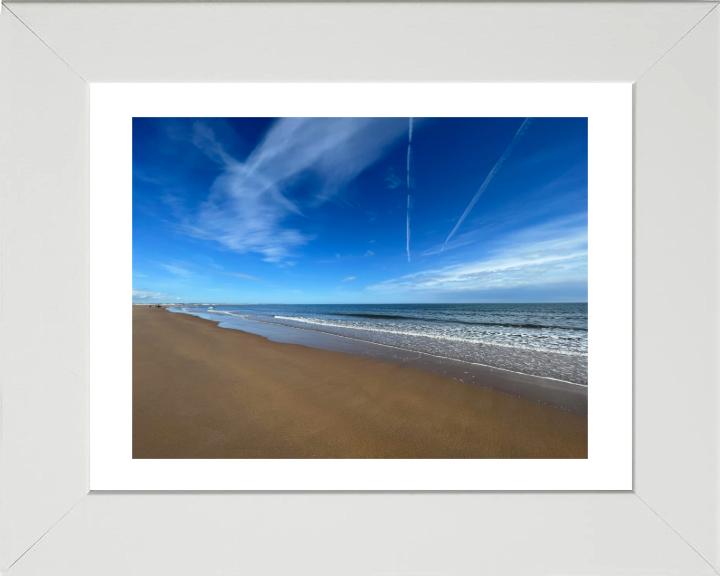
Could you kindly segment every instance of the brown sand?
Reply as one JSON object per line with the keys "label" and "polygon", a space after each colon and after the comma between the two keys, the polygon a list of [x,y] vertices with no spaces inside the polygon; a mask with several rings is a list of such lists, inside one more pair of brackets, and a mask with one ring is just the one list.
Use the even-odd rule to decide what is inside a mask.
{"label": "brown sand", "polygon": [[587,418],[534,402],[412,368],[348,354],[273,342],[260,336],[218,327],[214,322],[157,308],[133,307],[133,458],[587,458]]}

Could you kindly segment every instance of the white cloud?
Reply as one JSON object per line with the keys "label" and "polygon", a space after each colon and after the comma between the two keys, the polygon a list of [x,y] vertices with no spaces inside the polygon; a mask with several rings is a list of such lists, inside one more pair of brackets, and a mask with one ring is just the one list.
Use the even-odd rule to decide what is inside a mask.
{"label": "white cloud", "polygon": [[350,276],[342,280],[342,282],[351,281],[351,280],[355,280],[357,278],[354,276]]}
{"label": "white cloud", "polygon": [[581,226],[562,229],[561,223],[557,222],[521,231],[509,237],[504,244],[482,259],[418,272],[382,282],[368,288],[377,292],[392,293],[412,291],[431,291],[442,292],[537,286],[567,282],[587,281],[587,229]]}
{"label": "white cloud", "polygon": [[343,187],[382,156],[386,148],[405,131],[404,123],[365,118],[282,118],[275,122],[262,141],[243,163],[230,156],[209,127],[201,122],[196,123],[193,142],[210,158],[222,166],[223,172],[212,185],[208,198],[194,215],[184,219],[179,228],[191,236],[218,242],[226,248],[239,253],[253,252],[262,254],[266,261],[277,262],[291,256],[293,248],[309,242],[312,238],[296,229],[283,227],[283,223],[291,215],[303,215],[299,203],[288,196],[287,189],[303,174],[311,172],[320,185],[315,196],[305,201],[311,206],[327,201]]}
{"label": "white cloud", "polygon": [[165,264],[159,264],[160,267],[173,274],[184,277],[188,277],[192,274],[190,271],[178,266]]}
{"label": "white cloud", "polygon": [[261,281],[261,279],[256,277],[244,274],[238,273],[227,273],[223,272],[222,274],[226,275],[231,276],[258,281]]}
{"label": "white cloud", "polygon": [[385,181],[387,189],[396,189],[403,185],[404,183],[403,179],[399,177],[392,166],[387,168]]}
{"label": "white cloud", "polygon": [[374,256],[374,252],[370,250],[368,250],[365,254],[365,256]]}
{"label": "white cloud", "polygon": [[172,295],[164,294],[162,293],[139,290],[132,288],[132,300],[170,300],[174,298]]}
{"label": "white cloud", "polygon": [[458,248],[477,242],[478,230],[459,235],[453,240],[446,245],[440,244],[432,248],[423,251],[421,254],[427,256],[438,254],[442,252],[448,252],[449,250]]}

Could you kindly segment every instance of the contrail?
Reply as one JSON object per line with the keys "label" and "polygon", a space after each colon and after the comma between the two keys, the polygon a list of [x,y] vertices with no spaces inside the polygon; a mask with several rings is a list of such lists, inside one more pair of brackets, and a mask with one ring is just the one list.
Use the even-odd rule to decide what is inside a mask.
{"label": "contrail", "polygon": [[502,166],[504,162],[517,144],[524,133],[530,125],[532,118],[526,118],[518,130],[513,139],[490,172],[453,229],[447,238],[441,249],[441,253],[448,242],[453,236],[478,200]]}
{"label": "contrail", "polygon": [[411,143],[409,142],[408,146],[407,155],[407,188],[409,189],[412,187],[411,176],[412,152]]}
{"label": "contrail", "polygon": [[411,116],[409,119],[408,143],[407,154],[407,187],[408,191],[407,206],[406,233],[406,239],[407,237],[406,245],[408,260],[409,263],[411,259],[410,254],[410,220],[411,198],[409,191],[412,186],[411,177],[412,147],[413,119]]}
{"label": "contrail", "polygon": [[410,197],[408,194],[408,201],[406,231],[407,244],[406,246],[408,258],[408,262],[411,262],[410,255]]}

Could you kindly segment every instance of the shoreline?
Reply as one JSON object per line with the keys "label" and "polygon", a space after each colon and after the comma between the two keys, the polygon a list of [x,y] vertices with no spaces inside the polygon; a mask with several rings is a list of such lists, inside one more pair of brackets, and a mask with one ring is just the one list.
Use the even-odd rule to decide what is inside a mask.
{"label": "shoreline", "polygon": [[[394,364],[407,365],[422,370],[442,375],[461,382],[479,386],[512,396],[526,399],[586,417],[588,413],[588,389],[587,385],[541,376],[537,376],[502,368],[429,354],[425,352],[411,351],[385,344],[376,343],[324,331],[244,319],[234,315],[232,323],[212,317],[210,313],[195,313],[171,310],[167,307],[168,312],[193,316],[215,323],[220,328],[241,331],[266,337],[271,341],[305,346],[383,360]],[[342,343],[339,339],[353,343]]]}
{"label": "shoreline", "polygon": [[587,418],[532,401],[519,398],[399,362],[281,342],[241,330],[220,330],[217,322],[182,313],[165,314],[165,308],[133,307],[133,458],[587,458]]}

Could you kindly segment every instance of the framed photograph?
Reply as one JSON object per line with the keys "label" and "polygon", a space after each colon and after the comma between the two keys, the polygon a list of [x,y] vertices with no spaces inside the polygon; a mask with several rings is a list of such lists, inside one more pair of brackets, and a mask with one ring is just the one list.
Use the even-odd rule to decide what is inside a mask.
{"label": "framed photograph", "polygon": [[[91,489],[356,490],[631,489],[631,87],[627,85],[470,85],[370,84],[103,85],[91,88],[91,221],[104,223],[91,230]],[[129,262],[126,281],[132,279],[133,307],[108,309],[105,302],[122,296],[118,273]],[[588,316],[588,295],[602,292],[604,301]],[[425,115],[399,117],[409,101]],[[588,381],[613,381],[590,395]],[[609,378],[601,367],[612,366],[625,377]],[[596,282],[607,275],[615,278],[612,289]],[[452,100],[454,117],[440,116]],[[221,325],[207,336],[208,321]]]}
{"label": "framed photograph", "polygon": [[[4,4],[0,18],[2,104],[2,449],[0,563],[9,574],[183,573],[532,574],[583,573],[714,575],[720,565],[718,518],[717,342],[718,18],[715,3],[420,4],[38,4]],[[519,537],[527,554],[515,555]]]}

